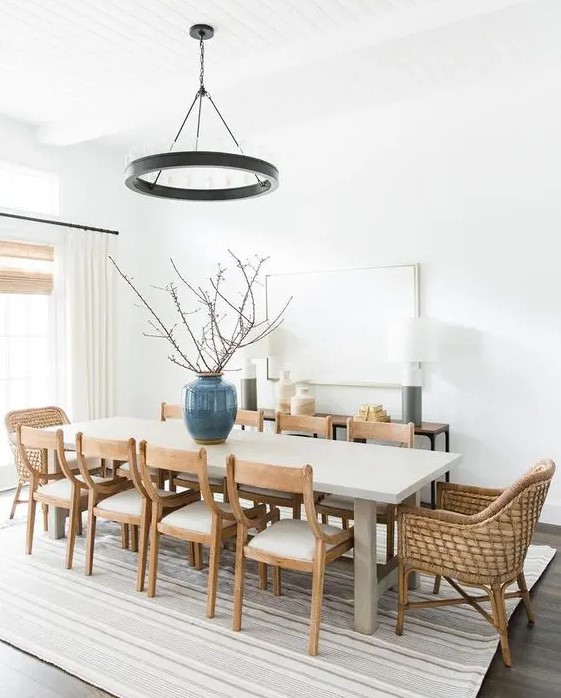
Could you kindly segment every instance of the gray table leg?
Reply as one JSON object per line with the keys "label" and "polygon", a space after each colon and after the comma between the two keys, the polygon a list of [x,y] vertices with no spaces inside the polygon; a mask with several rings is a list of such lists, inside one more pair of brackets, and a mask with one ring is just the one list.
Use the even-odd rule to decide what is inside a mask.
{"label": "gray table leg", "polygon": [[355,499],[354,504],[354,597],[355,631],[365,634],[371,634],[377,629],[377,565],[376,542],[376,503],[367,500]]}
{"label": "gray table leg", "polygon": [[[65,521],[68,515],[68,510],[49,505],[48,520],[48,533],[51,538],[58,539],[65,537]],[[49,450],[48,453],[48,472],[57,472],[59,468],[56,453],[55,451]]]}

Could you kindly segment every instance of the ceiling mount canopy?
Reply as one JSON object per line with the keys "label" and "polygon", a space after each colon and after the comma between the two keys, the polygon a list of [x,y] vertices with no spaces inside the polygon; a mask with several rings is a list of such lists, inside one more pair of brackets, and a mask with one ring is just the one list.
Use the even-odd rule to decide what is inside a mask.
{"label": "ceiling mount canopy", "polygon": [[[214,28],[205,24],[195,24],[189,29],[190,36],[199,41],[200,51],[200,63],[199,86],[194,98],[168,151],[135,159],[129,163],[126,169],[126,186],[132,190],[142,194],[163,198],[186,200],[213,201],[241,199],[261,196],[275,190],[278,186],[278,171],[275,166],[263,160],[245,155],[239,143],[206,88],[204,82],[204,42],[214,36]],[[241,171],[256,181],[242,186],[232,186],[224,188],[197,188],[170,186],[158,183],[163,171],[174,169],[188,169],[190,168],[217,168],[227,171]],[[221,152],[198,149],[201,130],[202,103],[204,99],[208,100],[239,152]],[[197,112],[195,146],[194,150],[184,151],[174,151],[175,146],[193,110]],[[151,175],[155,175],[154,179],[144,178]]]}

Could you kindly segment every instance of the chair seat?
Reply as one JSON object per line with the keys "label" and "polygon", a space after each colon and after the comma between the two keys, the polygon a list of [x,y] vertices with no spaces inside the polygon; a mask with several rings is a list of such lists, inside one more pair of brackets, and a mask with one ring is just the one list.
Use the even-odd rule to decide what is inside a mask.
{"label": "chair seat", "polygon": [[[106,498],[97,504],[96,509],[104,511],[127,515],[140,516],[142,512],[142,505],[143,497],[133,488],[118,493]],[[164,497],[176,494],[165,490],[158,490],[160,496]]]}
{"label": "chair seat", "polygon": [[[94,457],[85,457],[84,460],[88,471],[96,470],[101,467],[99,459]],[[78,462],[76,458],[67,458],[67,463],[70,470],[78,470],[79,468]]]}
{"label": "chair seat", "polygon": [[[210,535],[212,522],[212,513],[209,507],[202,501],[198,501],[184,506],[161,518],[161,524],[187,531]],[[225,528],[237,525],[235,521],[222,519],[222,527]],[[217,506],[223,510],[231,513],[231,507],[229,504],[217,502]]]}
{"label": "chair seat", "polygon": [[[192,485],[194,484],[198,486],[198,480],[196,476],[188,473],[178,473],[174,480],[180,481],[184,481],[186,485]],[[222,487],[224,483],[223,478],[219,477],[209,477],[208,479],[210,486]]]}
{"label": "chair seat", "polygon": [[[119,470],[123,472],[129,472],[130,470],[130,464],[128,463],[123,463],[118,466],[118,470]],[[159,469],[157,468],[150,467],[149,470],[150,474],[154,476],[158,474]]]}
{"label": "chair seat", "polygon": [[[324,508],[328,508],[347,511],[352,515],[354,514],[354,498],[338,495],[330,494],[321,499],[318,505],[318,509]],[[377,503],[377,515],[380,516],[385,514],[387,510],[387,505],[382,503]]]}
{"label": "chair seat", "polygon": [[243,494],[244,492],[252,495],[263,496],[263,497],[280,499],[288,501],[292,501],[293,495],[291,493],[274,490],[249,486],[240,486],[239,491],[239,495],[243,500]]}
{"label": "chair seat", "polygon": [[[309,525],[306,521],[291,519],[284,519],[274,523],[268,528],[254,536],[249,542],[247,547],[254,550],[279,557],[307,561],[312,561],[314,552],[316,539]],[[319,524],[323,532],[329,535],[341,534],[341,529],[336,527],[323,524]],[[329,544],[325,547],[328,551],[335,546]]]}
{"label": "chair seat", "polygon": [[[38,487],[37,492],[40,495],[70,500],[72,493],[72,483],[68,478],[63,478]],[[108,482],[112,479],[93,475],[92,478],[96,483]],[[81,497],[87,497],[87,490],[82,490]],[[78,474],[77,479],[84,482],[83,476],[79,475]]]}

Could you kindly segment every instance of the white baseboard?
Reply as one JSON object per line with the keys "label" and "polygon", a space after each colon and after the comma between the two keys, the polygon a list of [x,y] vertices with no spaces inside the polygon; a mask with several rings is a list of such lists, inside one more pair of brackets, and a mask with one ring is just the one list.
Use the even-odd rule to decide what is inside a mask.
{"label": "white baseboard", "polygon": [[545,523],[557,525],[561,525],[561,503],[557,502],[552,502],[550,503],[545,503],[540,517],[540,522]]}

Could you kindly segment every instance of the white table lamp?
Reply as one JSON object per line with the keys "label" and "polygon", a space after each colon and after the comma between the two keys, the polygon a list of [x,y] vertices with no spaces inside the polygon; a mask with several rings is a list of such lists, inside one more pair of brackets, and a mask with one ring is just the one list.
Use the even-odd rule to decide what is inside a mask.
{"label": "white table lamp", "polygon": [[402,418],[405,423],[412,422],[417,426],[421,426],[422,420],[422,375],[421,362],[434,361],[436,356],[435,334],[432,322],[425,318],[406,318],[393,322],[390,328],[388,347],[388,358],[392,361],[399,362],[403,365],[402,388]]}

